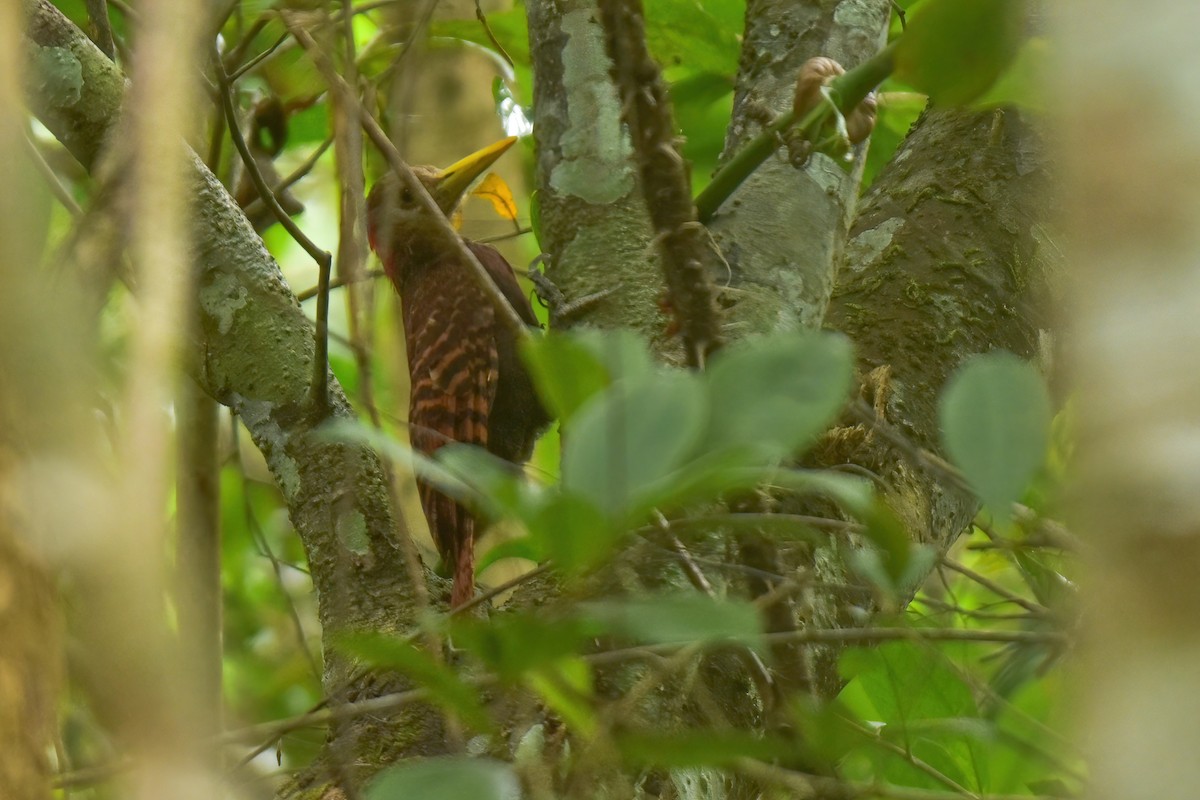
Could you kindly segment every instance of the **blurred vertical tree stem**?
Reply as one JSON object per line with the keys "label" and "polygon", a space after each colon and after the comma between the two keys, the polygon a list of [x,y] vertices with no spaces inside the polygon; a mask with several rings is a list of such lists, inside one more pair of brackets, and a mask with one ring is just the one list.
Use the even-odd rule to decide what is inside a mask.
{"label": "blurred vertical tree stem", "polygon": [[1132,4],[1107,0],[1099,3],[1067,3],[1060,9],[1065,56],[1056,95],[1065,130],[1059,141],[1069,180],[1062,196],[1067,203],[1072,263],[1070,365],[1079,390],[1078,489],[1074,505],[1075,526],[1096,544],[1081,676],[1086,704],[1078,724],[1091,748],[1092,782],[1089,797],[1106,800],[1192,796],[1200,784],[1200,760],[1195,759],[1200,719],[1200,496],[1200,387],[1198,310],[1200,306],[1200,130],[1195,121],[1200,104],[1200,53],[1195,46],[1197,7],[1163,0]]}
{"label": "blurred vertical tree stem", "polygon": [[82,447],[71,439],[80,432],[78,407],[62,398],[62,391],[82,388],[75,359],[58,350],[73,330],[68,317],[60,326],[55,311],[70,311],[69,294],[61,307],[48,306],[43,277],[28,267],[40,261],[39,199],[47,200],[23,142],[26,126],[20,80],[23,75],[20,6],[0,3],[0,152],[6,155],[5,179],[0,186],[0,294],[8,307],[0,316],[0,744],[0,796],[9,800],[44,800],[50,797],[52,768],[47,756],[56,737],[63,657],[58,599],[47,558],[52,536],[63,533],[37,507],[38,490],[50,481],[40,465],[57,458],[68,464]]}
{"label": "blurred vertical tree stem", "polygon": [[189,378],[180,382],[175,402],[178,437],[176,468],[177,545],[175,577],[178,596],[179,637],[184,661],[189,667],[195,682],[195,724],[199,737],[211,737],[220,732],[222,721],[222,608],[220,498],[220,470],[218,461],[219,405]]}
{"label": "blurred vertical tree stem", "polygon": [[[174,144],[188,160],[184,170],[191,212],[176,247],[191,243],[196,288],[191,298],[201,320],[199,336],[183,343],[180,355],[184,367],[209,395],[235,410],[266,459],[288,507],[290,519],[303,542],[319,602],[318,612],[327,645],[338,630],[395,631],[412,623],[415,615],[413,592],[395,537],[409,535],[391,513],[387,477],[378,456],[367,446],[344,443],[318,433],[306,410],[314,349],[312,329],[269,253],[229,194],[194,155],[187,154],[176,137]],[[24,0],[27,17],[23,52],[32,74],[24,89],[33,112],[86,168],[96,169],[109,142],[114,142],[125,86],[122,74],[47,0]],[[436,742],[443,738],[441,717],[425,707],[416,707],[389,718],[361,717],[336,726],[351,748],[369,742],[374,763],[389,763],[412,738]],[[327,646],[324,662],[327,688],[363,680],[361,673],[352,678],[345,657]],[[331,376],[329,386],[332,418],[344,420],[354,417],[340,385]],[[371,691],[386,692],[388,687],[375,681]],[[64,314],[62,319],[73,322],[78,315]],[[126,632],[139,629],[126,620]]]}

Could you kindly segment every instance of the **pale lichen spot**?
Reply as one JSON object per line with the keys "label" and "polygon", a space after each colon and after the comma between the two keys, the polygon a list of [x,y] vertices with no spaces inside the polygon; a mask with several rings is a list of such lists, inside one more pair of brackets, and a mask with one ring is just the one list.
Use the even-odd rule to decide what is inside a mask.
{"label": "pale lichen spot", "polygon": [[199,291],[200,306],[203,312],[217,321],[219,334],[228,334],[231,330],[236,312],[247,305],[247,290],[231,273],[216,272],[210,282]]}
{"label": "pale lichen spot", "polygon": [[623,197],[634,188],[629,142],[621,129],[619,100],[609,75],[610,63],[604,48],[603,32],[591,11],[579,10],[564,15],[560,26],[568,38],[562,52],[564,92],[569,99],[567,127],[561,139],[562,159],[551,174],[550,185],[559,193],[578,197],[591,204],[606,205]]}
{"label": "pale lichen spot", "polygon": [[335,531],[338,539],[345,548],[358,555],[366,555],[369,551],[369,539],[365,517],[356,509],[353,513],[337,515],[335,525]]}
{"label": "pale lichen spot", "polygon": [[901,217],[894,217],[886,220],[876,227],[861,232],[846,244],[844,264],[846,268],[853,272],[861,271],[873,263],[891,242],[896,231],[905,223]]}
{"label": "pale lichen spot", "polygon": [[84,84],[82,64],[71,50],[58,47],[37,47],[33,55],[34,63],[31,75],[42,76],[42,82],[38,89],[43,96],[43,101],[58,107],[72,107],[81,99]]}

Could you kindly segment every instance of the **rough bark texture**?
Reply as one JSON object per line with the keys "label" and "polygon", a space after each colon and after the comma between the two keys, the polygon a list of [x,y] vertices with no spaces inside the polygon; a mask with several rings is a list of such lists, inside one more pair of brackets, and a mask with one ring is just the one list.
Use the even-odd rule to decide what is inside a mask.
{"label": "rough bark texture", "polygon": [[[876,181],[849,233],[858,176],[819,156],[800,172],[778,159],[764,166],[731,199],[712,225],[733,271],[726,311],[731,338],[767,331],[821,325],[844,332],[856,342],[864,381],[863,398],[918,446],[938,451],[936,399],[948,376],[969,356],[1002,347],[1025,357],[1036,355],[1039,319],[1031,298],[1039,292],[1046,263],[1040,233],[1045,173],[1036,136],[1017,114],[938,111],[926,114],[890,168]],[[825,53],[852,68],[879,45],[889,4],[865,2],[814,4],[750,2],[734,118],[728,140],[730,152],[752,133],[755,105],[781,110],[790,103],[796,71],[807,57]],[[919,466],[862,426],[849,422],[831,433],[811,459],[824,467],[854,463],[883,478],[883,497],[918,542],[943,553],[969,524],[977,506],[974,498]],[[768,622],[773,628],[835,628],[861,624],[861,614],[875,611],[873,596],[846,564],[858,542],[844,538],[821,547],[765,548],[758,566],[790,576],[811,575],[815,588],[776,608]],[[696,675],[731,725],[761,729],[766,699],[751,664],[727,653],[707,659]],[[564,34],[530,9],[532,47],[554,71],[541,75],[537,123],[555,130],[541,133],[542,192],[562,155],[544,150],[559,140],[565,115],[540,98],[574,98],[560,79]],[[625,552],[614,570],[592,587],[575,587],[584,594],[604,596],[686,584],[678,563],[661,544],[640,542]],[[805,687],[828,697],[838,691],[837,647],[782,653],[773,665],[790,689]],[[641,709],[651,725],[698,721],[688,692],[675,692]],[[695,556],[729,561],[731,531],[717,531],[687,543]],[[594,206],[559,200],[557,225],[580,221],[582,229],[599,229]],[[709,775],[702,796],[755,796],[752,782]],[[601,686],[614,697],[622,697],[642,674],[627,668],[606,673]],[[596,325],[640,325],[639,311],[588,317]],[[576,231],[548,227],[543,197],[543,238],[553,252]],[[688,777],[674,773],[656,778],[686,793]],[[615,269],[622,268],[611,247],[593,257]],[[838,266],[845,272],[825,318]],[[812,512],[785,500],[780,510]],[[621,206],[617,215],[637,214],[636,208]]]}
{"label": "rough bark texture", "polygon": [[[333,441],[319,429],[325,422],[355,419],[341,388],[329,374],[330,418],[314,419],[308,400],[314,345],[312,328],[271,256],[227,191],[197,158],[192,156],[193,245],[201,335],[184,354],[190,370],[207,393],[236,411],[262,451],[289,508],[290,517],[305,546],[319,600],[319,617],[326,634],[349,629],[396,630],[415,618],[413,592],[395,539],[399,534],[389,503],[386,475],[377,455],[367,448]],[[95,168],[119,116],[123,80],[108,59],[46,0],[26,0],[30,101],[37,115],[86,167]],[[379,764],[411,748],[425,753],[442,741],[439,718],[418,708],[396,729],[385,719],[359,721],[341,728],[360,748],[350,760]],[[343,660],[326,650],[327,687],[344,683]],[[360,687],[346,690],[350,699],[367,690]]]}
{"label": "rough bark texture", "polygon": [[[724,204],[709,225],[731,269],[725,296],[730,337],[819,326],[830,294],[847,229],[854,212],[864,150],[860,148],[849,171],[822,153],[813,155],[802,170],[789,164],[784,150],[767,160]],[[831,56],[849,70],[874,53],[881,46],[890,8],[888,0],[849,0],[796,3],[789,0],[752,0],[747,4],[746,25],[735,95],[734,114],[728,130],[724,155],[726,159],[761,128],[763,115],[775,116],[791,108],[797,74],[808,57]]]}
{"label": "rough bark texture", "polygon": [[[872,186],[851,231],[844,266],[826,318],[826,327],[846,333],[855,343],[863,382],[862,397],[915,446],[939,452],[937,399],[947,379],[968,357],[1001,348],[1025,358],[1037,357],[1041,316],[1038,310],[1049,258],[1040,222],[1044,217],[1046,172],[1037,135],[1015,111],[980,112],[932,110],[919,120],[893,161]],[[904,524],[913,542],[944,552],[969,524],[978,506],[974,498],[929,469],[920,467],[859,425],[834,429],[817,458],[826,466],[853,463],[871,470],[882,479],[882,498]],[[813,595],[801,616],[820,625],[846,625],[849,604]],[[823,581],[847,582],[846,566],[835,549],[816,553],[817,577]],[[832,649],[813,667],[817,685],[827,694],[839,685]]]}

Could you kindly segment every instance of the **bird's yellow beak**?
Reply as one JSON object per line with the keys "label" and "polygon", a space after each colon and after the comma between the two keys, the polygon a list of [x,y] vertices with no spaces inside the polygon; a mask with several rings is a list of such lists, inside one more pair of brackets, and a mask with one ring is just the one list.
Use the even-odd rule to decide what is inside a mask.
{"label": "bird's yellow beak", "polygon": [[436,176],[432,194],[439,206],[448,214],[454,209],[472,183],[518,140],[517,137],[508,137],[483,148],[439,171]]}

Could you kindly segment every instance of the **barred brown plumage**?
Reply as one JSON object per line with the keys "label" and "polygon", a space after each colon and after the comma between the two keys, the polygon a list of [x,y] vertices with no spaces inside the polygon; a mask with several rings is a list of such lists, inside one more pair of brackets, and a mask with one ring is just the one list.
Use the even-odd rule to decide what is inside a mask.
{"label": "barred brown plumage", "polygon": [[[459,253],[447,243],[443,225],[428,212],[398,176],[388,173],[375,184],[368,197],[368,231],[372,249],[379,255],[386,273],[400,294],[411,383],[409,411],[410,440],[414,449],[428,455],[451,441],[484,446],[494,455],[518,465],[528,460],[537,437],[550,421],[518,356],[516,335],[498,321],[490,299],[470,277]],[[474,540],[477,522],[468,511],[425,482],[418,481],[421,504],[440,555],[453,571],[452,608],[470,600],[474,589]],[[443,171],[420,166],[413,170],[447,217],[454,211],[467,187],[516,140],[507,139],[468,157]],[[465,242],[526,325],[537,326],[537,319],[508,262],[493,248],[479,243]]]}

